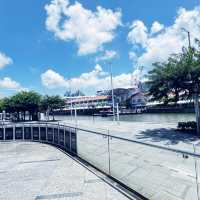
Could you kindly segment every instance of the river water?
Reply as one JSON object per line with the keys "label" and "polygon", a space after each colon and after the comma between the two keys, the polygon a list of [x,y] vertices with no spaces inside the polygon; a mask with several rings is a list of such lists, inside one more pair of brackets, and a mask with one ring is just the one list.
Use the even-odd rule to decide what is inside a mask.
{"label": "river water", "polygon": [[[139,122],[158,123],[175,123],[189,121],[194,121],[195,119],[195,114],[189,113],[163,113],[157,114],[159,113],[152,114],[142,113],[144,114],[125,115],[120,116],[120,121],[133,122]],[[92,120],[99,121],[113,121],[113,117],[100,117],[94,116],[96,117],[90,116],[77,116],[77,120],[83,120],[94,121]],[[63,121],[72,119],[72,117],[70,116],[56,116],[57,121],[58,120],[62,120]],[[74,121],[74,118],[73,119]]]}

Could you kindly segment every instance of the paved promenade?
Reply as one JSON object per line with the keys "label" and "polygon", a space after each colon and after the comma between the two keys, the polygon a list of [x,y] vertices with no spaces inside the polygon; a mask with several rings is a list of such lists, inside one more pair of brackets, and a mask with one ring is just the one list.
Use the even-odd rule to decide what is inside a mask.
{"label": "paved promenade", "polygon": [[[194,152],[193,145],[193,144],[198,145],[200,146],[200,138],[190,134],[185,133],[181,133],[178,131],[176,131],[177,125],[176,123],[163,123],[133,122],[121,122],[118,124],[117,122],[107,121],[99,121],[95,120],[95,121],[80,120],[79,119],[78,124],[79,125],[86,128],[86,129],[98,131],[104,133],[108,134],[108,130],[111,135],[115,135],[117,136],[145,142],[154,144],[167,147],[183,150],[191,152]],[[68,120],[67,119],[66,123],[70,123],[75,125],[74,121]]]}
{"label": "paved promenade", "polygon": [[0,200],[37,200],[41,199],[43,200],[47,199],[78,200],[127,200],[128,198],[106,183],[84,167],[54,147],[45,144],[26,142],[0,142]]}
{"label": "paved promenade", "polygon": [[[112,138],[110,140],[110,153],[108,153],[108,145],[107,138],[100,135],[98,135],[79,130],[77,136],[78,147],[78,152],[81,157],[89,161],[108,173],[109,169],[108,161],[110,157],[110,174],[115,177],[139,193],[152,200],[198,200],[197,193],[197,180],[200,192],[200,159],[190,156],[186,157],[181,153],[177,153],[131,142]],[[160,124],[138,123],[121,123],[120,125],[110,122],[93,122],[79,121],[79,125],[86,129],[100,131],[105,134],[109,128],[110,134],[132,139],[182,150],[189,151],[194,153],[193,144],[196,144],[196,153],[200,154],[199,138],[190,135],[177,132],[173,129],[177,126],[173,124]],[[195,171],[195,164],[197,169],[197,175]]]}

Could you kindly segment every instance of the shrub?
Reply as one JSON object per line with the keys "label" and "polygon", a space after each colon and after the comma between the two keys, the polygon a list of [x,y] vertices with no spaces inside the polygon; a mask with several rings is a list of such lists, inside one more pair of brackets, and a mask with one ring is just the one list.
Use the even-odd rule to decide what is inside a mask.
{"label": "shrub", "polygon": [[190,121],[188,122],[180,122],[178,123],[178,127],[177,128],[182,131],[192,131],[196,132],[197,128],[197,123],[194,121]]}

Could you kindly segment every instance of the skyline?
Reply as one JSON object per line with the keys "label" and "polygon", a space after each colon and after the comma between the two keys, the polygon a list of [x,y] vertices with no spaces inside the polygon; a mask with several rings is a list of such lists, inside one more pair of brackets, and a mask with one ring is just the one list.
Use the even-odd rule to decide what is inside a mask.
{"label": "skyline", "polygon": [[94,94],[96,90],[102,88],[106,89],[110,86],[108,61],[112,61],[114,78],[114,87],[128,87],[130,84],[132,71],[136,75],[138,74],[137,67],[143,65],[145,72],[151,69],[151,64],[156,61],[165,61],[170,54],[180,52],[183,45],[188,46],[187,35],[181,29],[183,27],[191,31],[192,40],[200,34],[200,4],[199,0],[186,0],[182,1],[178,0],[172,2],[162,3],[156,0],[148,2],[137,0],[130,4],[127,0],[115,2],[114,0],[107,2],[105,0],[92,2],[88,1],[46,0],[41,2],[27,1],[23,0],[19,4],[10,0],[0,0],[0,24],[1,22],[0,35],[1,40],[0,47],[0,96],[5,96],[13,94],[17,91],[24,89],[29,90],[35,90],[43,94],[58,94],[63,95],[66,90],[71,88],[83,90],[87,94]]}

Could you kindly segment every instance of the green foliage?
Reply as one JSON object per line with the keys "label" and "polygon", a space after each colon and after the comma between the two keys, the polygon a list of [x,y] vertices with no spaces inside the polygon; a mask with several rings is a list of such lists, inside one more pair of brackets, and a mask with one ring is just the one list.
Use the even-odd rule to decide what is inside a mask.
{"label": "green foliage", "polygon": [[58,109],[62,108],[65,104],[65,101],[59,96],[58,95],[54,96],[49,96],[47,95],[43,97],[41,101],[41,109],[46,111],[48,110],[53,111],[54,109]]}
{"label": "green foliage", "polygon": [[82,91],[78,90],[74,92],[74,93],[69,90],[67,90],[64,95],[64,96],[69,97],[81,96],[85,96],[85,95]]}
{"label": "green foliage", "polygon": [[[23,91],[16,94],[9,98],[5,98],[1,100],[0,107],[1,107],[0,109],[12,114],[15,115],[17,120],[25,120],[26,111],[27,112],[29,113],[29,118],[31,118],[34,120],[38,120],[38,116],[37,116],[39,109],[39,104],[41,100],[41,96],[37,93],[32,91],[29,92]],[[23,119],[20,119],[20,113],[23,113]]]}
{"label": "green foliage", "polygon": [[43,97],[40,103],[40,106],[41,110],[45,111],[46,112],[48,111],[52,113],[53,115],[53,121],[54,119],[54,111],[55,109],[59,109],[63,107],[64,107],[65,103],[65,101],[59,96],[58,95],[54,96],[49,96],[47,95]]}
{"label": "green foliage", "polygon": [[176,102],[181,99],[187,99],[191,98],[194,93],[200,94],[200,90],[197,90],[197,88],[200,88],[200,55],[199,46],[196,48],[183,48],[182,53],[172,55],[166,62],[160,63],[154,63],[153,65],[154,69],[149,72],[147,77],[148,79],[147,83],[149,86],[149,94],[152,98],[152,100],[157,101],[163,102],[166,104],[170,102]]}
{"label": "green foliage", "polygon": [[186,122],[179,122],[177,128],[179,129],[177,130],[186,131],[187,133],[192,131],[192,132],[196,133],[197,127],[197,123],[194,121],[190,121]]}
{"label": "green foliage", "polygon": [[0,112],[4,111],[3,110],[3,99],[0,99]]}
{"label": "green foliage", "polygon": [[[17,120],[25,120],[25,116],[28,111],[29,115],[29,119],[36,120],[38,120],[38,112],[41,111],[45,111],[49,110],[49,111],[53,112],[54,109],[57,109],[63,107],[65,103],[63,99],[62,99],[58,96],[45,96],[43,97],[39,94],[33,91],[27,92],[25,90],[14,95],[9,98],[5,98],[0,100],[0,113],[4,110],[9,113],[15,115]],[[23,117],[20,118],[20,113],[23,113]]]}
{"label": "green foliage", "polygon": [[41,96],[37,93],[33,91],[28,92],[24,91],[17,93],[16,95],[12,96],[10,100],[13,102],[13,105],[16,111],[28,111],[32,113],[37,112],[38,112],[39,108],[39,104],[41,100]]}
{"label": "green foliage", "polygon": [[0,102],[1,106],[1,111],[5,110],[6,112],[13,113],[14,112],[14,108],[13,101],[9,98],[4,98],[2,99],[1,100],[1,104]]}

